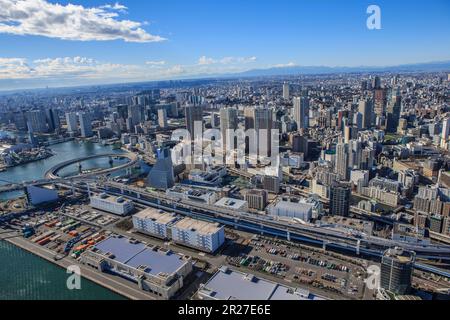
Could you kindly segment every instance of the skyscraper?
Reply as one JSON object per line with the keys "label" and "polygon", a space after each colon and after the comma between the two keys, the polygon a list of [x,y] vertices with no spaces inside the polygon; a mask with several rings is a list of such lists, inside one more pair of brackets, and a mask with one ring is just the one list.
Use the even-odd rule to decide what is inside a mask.
{"label": "skyscraper", "polygon": [[382,255],[381,270],[380,287],[395,294],[403,295],[409,292],[411,285],[414,262],[415,262],[415,253],[397,247],[386,250]]}
{"label": "skyscraper", "polygon": [[255,129],[257,136],[257,144],[256,149],[259,156],[271,156],[271,131],[273,127],[273,114],[271,110],[266,107],[259,106],[257,107],[249,107],[244,110],[245,122],[245,130]]}
{"label": "skyscraper", "polygon": [[441,147],[442,149],[448,148],[449,139],[450,133],[450,118],[445,118],[447,119],[444,119],[442,128]]}
{"label": "skyscraper", "polygon": [[346,217],[349,215],[350,203],[350,198],[351,192],[350,187],[344,184],[334,183],[330,189],[330,214],[334,216],[334,215]]}
{"label": "skyscraper", "polygon": [[142,105],[129,105],[128,108],[128,118],[132,119],[131,120],[131,123],[133,128],[137,125],[144,121],[144,107],[143,109]]}
{"label": "skyscraper", "polygon": [[362,115],[363,121],[362,119],[363,129],[368,129],[371,127],[373,114],[373,105],[372,100],[368,99],[364,100],[359,101],[359,106],[358,110]]}
{"label": "skyscraper", "polygon": [[158,109],[158,123],[159,127],[164,128],[168,127],[167,126],[167,114],[166,109]]}
{"label": "skyscraper", "polygon": [[93,135],[92,126],[90,116],[88,113],[82,112],[83,113],[79,113],[79,120],[80,126],[81,136],[86,138],[94,136]]}
{"label": "skyscraper", "polygon": [[59,116],[57,110],[53,109],[47,109],[46,111],[46,115],[48,127],[49,131],[52,132],[56,131],[60,129],[60,123]]}
{"label": "skyscraper", "polygon": [[228,141],[227,140],[227,130],[236,130],[238,126],[238,121],[237,110],[234,108],[222,108],[220,111],[220,126],[224,151],[227,147],[227,144],[230,144],[227,149],[234,149],[234,145],[231,144],[234,142]]}
{"label": "skyscraper", "polygon": [[39,110],[34,110],[33,111],[29,111],[26,115],[28,128],[30,128],[31,127],[33,132],[36,133],[44,133],[48,132],[47,123],[45,113]]}
{"label": "skyscraper", "polygon": [[[190,105],[185,107],[185,118],[186,128],[189,133],[192,140],[194,140],[194,134],[197,134],[194,132],[195,128],[195,122],[203,122],[203,116],[202,107],[198,106]],[[201,135],[201,132],[196,133]]]}
{"label": "skyscraper", "polygon": [[283,85],[283,99],[288,100],[289,100],[290,94],[290,87],[288,83],[286,82],[284,82]]}
{"label": "skyscraper", "polygon": [[77,121],[77,117],[76,113],[66,113],[66,115],[67,131],[70,133],[76,133],[78,129]]}
{"label": "skyscraper", "polygon": [[157,162],[150,171],[147,180],[148,185],[154,188],[161,189],[166,189],[171,188],[174,184],[174,173],[170,149],[166,148],[157,150]]}
{"label": "skyscraper", "polygon": [[309,101],[307,97],[296,97],[293,99],[294,105],[294,120],[296,121],[298,130],[303,129],[307,129],[309,126]]}
{"label": "skyscraper", "polygon": [[349,178],[349,148],[348,144],[341,140],[337,143],[336,148],[335,169],[335,173],[339,174],[342,180],[348,180]]}

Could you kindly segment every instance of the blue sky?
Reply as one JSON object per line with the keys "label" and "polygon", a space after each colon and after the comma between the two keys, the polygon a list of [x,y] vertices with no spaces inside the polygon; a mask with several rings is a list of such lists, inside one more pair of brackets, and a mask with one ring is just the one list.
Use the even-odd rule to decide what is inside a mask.
{"label": "blue sky", "polygon": [[[93,1],[0,0],[0,7],[7,9],[0,13],[0,89],[41,86],[72,85],[83,83],[105,83],[109,82],[166,79],[199,75],[237,72],[251,69],[290,65],[314,65],[339,66],[384,65],[450,60],[450,2],[446,0],[412,1],[400,0],[369,1],[361,0],[275,0],[173,0],[155,1],[151,0]],[[381,8],[381,30],[370,30],[366,28],[367,8],[372,3]],[[82,21],[78,26],[71,21]]]}

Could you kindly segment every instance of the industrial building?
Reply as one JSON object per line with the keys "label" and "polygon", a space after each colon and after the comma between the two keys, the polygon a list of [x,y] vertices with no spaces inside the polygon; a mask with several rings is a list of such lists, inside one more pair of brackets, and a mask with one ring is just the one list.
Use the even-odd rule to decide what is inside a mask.
{"label": "industrial building", "polygon": [[210,205],[214,204],[218,200],[215,192],[205,189],[201,189],[184,187],[177,185],[170,189],[166,190],[166,195],[176,198],[203,203]]}
{"label": "industrial building", "polygon": [[108,212],[115,214],[124,216],[130,213],[134,208],[132,201],[124,199],[123,197],[117,197],[109,195],[103,193],[98,195],[92,195],[90,198],[90,203],[91,207]]}
{"label": "industrial building", "polygon": [[178,243],[208,252],[214,252],[223,244],[225,240],[224,227],[219,225],[189,218],[185,218],[174,223],[171,227],[172,240]]}
{"label": "industrial building", "polygon": [[313,217],[317,218],[318,216],[322,214],[323,207],[320,201],[315,197],[304,198],[302,197],[290,197],[284,196],[279,198],[276,202],[268,206],[267,210],[268,214],[279,217],[294,218],[300,219],[308,223]]}
{"label": "industrial building", "polygon": [[386,250],[383,254],[381,264],[381,275],[380,284],[381,288],[396,294],[403,295],[409,292],[411,288],[413,269],[415,258],[415,253],[413,252],[404,250],[397,247]]}
{"label": "industrial building", "polygon": [[165,299],[169,299],[174,296],[177,291],[183,287],[183,281],[192,271],[192,263],[190,257],[178,254],[156,247],[152,247],[138,241],[120,236],[112,236],[100,242],[89,250],[84,252],[81,256],[81,263],[91,266],[103,272],[110,272],[137,283],[142,290],[148,291]]}
{"label": "industrial building", "polygon": [[170,214],[166,212],[152,208],[148,208],[134,215],[132,219],[133,221],[133,227],[137,230],[144,233],[164,239],[169,239],[170,237],[169,226],[177,220],[176,214]]}
{"label": "industrial building", "polygon": [[206,300],[323,300],[325,299],[312,294],[307,290],[290,287],[248,274],[233,270],[223,265],[209,280],[207,283],[201,286],[197,294],[199,299]]}
{"label": "industrial building", "polygon": [[214,204],[216,206],[225,208],[233,210],[246,211],[247,211],[248,207],[248,205],[246,201],[238,199],[225,197],[223,198],[222,198]]}

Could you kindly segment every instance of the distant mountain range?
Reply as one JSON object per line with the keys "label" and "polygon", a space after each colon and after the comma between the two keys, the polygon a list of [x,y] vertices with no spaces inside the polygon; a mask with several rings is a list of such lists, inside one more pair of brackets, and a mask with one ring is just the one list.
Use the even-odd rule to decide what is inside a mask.
{"label": "distant mountain range", "polygon": [[280,76],[303,74],[309,75],[314,74],[328,74],[343,73],[386,72],[425,72],[450,71],[450,61],[442,61],[438,62],[422,63],[391,66],[369,66],[347,67],[310,66],[300,66],[278,67],[263,69],[256,69],[238,73],[225,75],[225,77],[247,77]]}

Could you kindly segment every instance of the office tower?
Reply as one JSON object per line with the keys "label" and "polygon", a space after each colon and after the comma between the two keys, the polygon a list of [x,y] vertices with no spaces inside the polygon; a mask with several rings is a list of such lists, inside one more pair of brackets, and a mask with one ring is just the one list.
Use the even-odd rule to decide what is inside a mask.
{"label": "office tower", "polygon": [[309,126],[309,101],[307,97],[296,97],[293,99],[294,105],[294,120],[296,121],[298,130],[303,129],[307,129]]}
{"label": "office tower", "polygon": [[128,118],[128,106],[126,105],[118,105],[114,107],[113,110],[118,113],[119,117],[125,120],[126,119]]}
{"label": "office tower", "polygon": [[173,187],[175,183],[174,180],[174,173],[171,155],[171,152],[169,148],[161,148],[157,150],[157,159],[156,163],[150,171],[147,180],[147,184],[151,187],[159,189],[167,189]]}
{"label": "office tower", "polygon": [[305,158],[307,158],[308,152],[308,138],[305,136],[298,133],[295,133],[290,135],[290,143],[292,147],[292,151],[294,152],[303,153]]}
{"label": "office tower", "polygon": [[190,135],[192,141],[193,139],[194,141],[194,134],[201,135],[202,135],[202,132],[195,132],[195,122],[201,122],[200,130],[201,128],[202,130],[203,116],[202,107],[198,106],[190,105],[185,107],[185,118],[186,128]]}
{"label": "office tower", "polygon": [[80,126],[81,136],[86,138],[91,137],[93,136],[92,127],[90,116],[88,113],[82,112],[83,113],[79,113],[79,120]]}
{"label": "office tower", "polygon": [[374,92],[374,112],[376,115],[381,116],[385,113],[386,103],[387,98],[386,91],[385,89],[376,89]]}
{"label": "office tower", "polygon": [[60,128],[60,123],[59,116],[57,110],[53,109],[47,109],[46,112],[46,119],[48,126],[50,132],[58,131]]}
{"label": "office tower", "polygon": [[361,130],[363,127],[363,114],[359,112],[356,112],[353,117],[353,124],[358,128],[356,129]]}
{"label": "office tower", "polygon": [[394,133],[398,131],[397,130],[399,124],[400,116],[400,112],[401,106],[398,104],[391,101],[387,109],[386,120],[386,132],[390,133]]}
{"label": "office tower", "polygon": [[262,179],[263,184],[263,188],[268,191],[273,193],[278,194],[280,191],[280,178],[279,176],[271,175],[264,175]]}
{"label": "office tower", "polygon": [[286,82],[284,82],[283,87],[283,99],[288,100],[289,100],[290,94],[290,87],[288,83]]}
{"label": "office tower", "polygon": [[38,142],[35,136],[34,135],[33,129],[31,123],[32,122],[28,122],[28,129],[29,139],[29,143],[34,147],[38,145]]}
{"label": "office tower", "polygon": [[238,126],[238,122],[237,109],[233,108],[223,108],[221,109],[220,110],[220,126],[221,134],[223,145],[224,150],[228,148],[230,150],[234,149],[234,141],[228,141],[227,136],[227,131],[230,130],[236,130]]}
{"label": "office tower", "polygon": [[349,178],[349,148],[348,144],[341,140],[341,141],[337,143],[336,148],[335,169],[335,173],[339,174],[342,180],[348,180]]}
{"label": "office tower", "polygon": [[77,121],[77,117],[76,113],[66,113],[66,115],[67,131],[70,133],[76,133],[78,130]]}
{"label": "office tower", "polygon": [[355,169],[355,168],[359,169],[361,168],[362,154],[362,143],[358,140],[351,140],[350,139],[348,149],[349,147],[349,162],[348,164],[350,169]]}
{"label": "office tower", "polygon": [[397,247],[386,250],[383,254],[381,264],[381,270],[380,287],[395,294],[402,295],[406,294],[410,291],[414,264],[415,260],[415,253],[413,252],[404,250]]}
{"label": "office tower", "polygon": [[369,129],[371,126],[372,121],[373,105],[372,101],[370,99],[366,99],[359,102],[359,106],[358,110],[362,115],[363,120],[362,118],[363,129]]}
{"label": "office tower", "polygon": [[158,125],[162,128],[166,128],[167,126],[167,114],[166,109],[158,109]]}
{"label": "office tower", "polygon": [[27,131],[28,127],[25,114],[21,111],[17,112],[15,112],[13,116],[13,121],[15,126],[18,131]]}
{"label": "office tower", "polygon": [[334,216],[336,215],[346,217],[349,215],[351,190],[349,186],[345,184],[338,183],[334,182],[330,189],[330,214]]}
{"label": "office tower", "polygon": [[131,119],[131,125],[133,128],[143,122],[145,118],[144,115],[144,107],[143,109],[142,105],[129,105],[128,108],[128,118]]}
{"label": "office tower", "polygon": [[379,76],[375,76],[372,80],[372,89],[378,90],[376,89],[381,89],[381,80]]}
{"label": "office tower", "polygon": [[48,132],[48,129],[46,123],[46,118],[45,113],[39,110],[35,110],[27,112],[26,116],[27,120],[28,128],[32,128],[33,133],[44,133]]}
{"label": "office tower", "polygon": [[442,131],[441,144],[441,148],[445,149],[448,148],[449,139],[450,133],[450,118],[446,118],[443,122]]}
{"label": "office tower", "polygon": [[[271,156],[271,131],[273,127],[273,114],[270,109],[260,106],[257,107],[249,107],[244,110],[245,122],[245,130],[255,129],[257,137],[257,141],[255,141],[257,154],[260,156]],[[247,151],[249,146],[247,144]]]}
{"label": "office tower", "polygon": [[266,207],[268,199],[268,195],[266,190],[265,190],[251,189],[253,190],[248,190],[245,196],[245,201],[247,201],[248,205],[249,208],[258,210],[263,211]]}
{"label": "office tower", "polygon": [[362,80],[361,83],[361,90],[364,91],[368,89],[368,84],[367,80]]}

